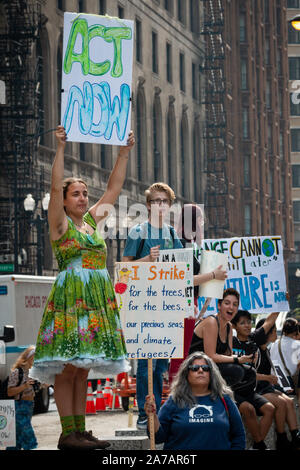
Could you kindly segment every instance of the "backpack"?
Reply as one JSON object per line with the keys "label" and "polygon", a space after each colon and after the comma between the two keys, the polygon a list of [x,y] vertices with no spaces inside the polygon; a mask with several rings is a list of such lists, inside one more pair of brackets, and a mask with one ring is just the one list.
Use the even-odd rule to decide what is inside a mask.
{"label": "backpack", "polygon": [[[136,254],[134,258],[136,260],[140,259],[141,258],[141,254],[144,246],[145,240],[145,238],[141,238],[140,241]],[[169,228],[173,244],[174,247],[174,242],[175,238],[174,229],[172,226],[169,226]]]}
{"label": "backpack", "polygon": [[[9,377],[8,376],[5,380],[0,383],[0,399],[3,400],[10,400],[14,398],[8,396],[7,391],[9,379]],[[19,378],[17,386],[16,384],[17,388],[21,384],[23,377],[23,370],[22,368],[18,368],[19,374]]]}

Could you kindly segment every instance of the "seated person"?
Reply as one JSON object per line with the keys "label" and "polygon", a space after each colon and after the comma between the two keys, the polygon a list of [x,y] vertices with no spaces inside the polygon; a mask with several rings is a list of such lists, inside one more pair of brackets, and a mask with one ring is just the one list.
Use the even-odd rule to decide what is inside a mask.
{"label": "seated person", "polygon": [[289,318],[285,320],[282,331],[282,336],[273,343],[270,349],[271,360],[279,364],[286,375],[291,385],[291,389],[298,393],[298,401],[299,399],[299,388],[300,377],[299,373],[300,363],[300,341],[298,340],[299,330],[299,326],[297,320],[294,318]]}
{"label": "seated person", "polygon": [[232,354],[232,327],[231,322],[238,310],[239,302],[239,294],[235,289],[229,288],[223,292],[223,298],[218,300],[218,315],[211,315],[196,323],[189,351],[189,354],[198,351],[203,351],[217,364],[223,377],[229,386],[233,388],[234,386],[242,381],[245,373],[245,368],[241,365],[251,361],[252,355],[237,357]]}
{"label": "seated person", "polygon": [[157,416],[154,396],[146,396],[145,411],[148,417],[154,413],[154,422],[155,442],[160,443],[164,442],[164,449],[173,450],[245,450],[245,433],[240,414],[233,400],[232,390],[227,386],[214,362],[204,353],[196,352],[190,356],[182,363],[172,384],[170,397],[160,409]]}
{"label": "seated person", "polygon": [[[257,351],[258,347],[254,341],[253,334],[251,334],[251,314],[247,311],[239,310],[231,322],[237,333],[233,338],[233,352],[239,356],[252,354],[252,359],[251,364],[255,372],[255,381],[249,376],[249,385],[247,389],[234,391],[236,403],[243,418],[246,427],[249,431],[254,441],[252,449],[264,450],[268,449],[264,441],[272,424],[275,408],[266,398],[256,392],[256,379],[255,362],[258,356]],[[260,330],[256,330],[256,338],[257,342],[265,342],[265,337],[264,326]],[[267,319],[266,323],[271,326],[275,322],[277,314],[272,313]],[[257,419],[257,414],[261,416],[260,420]],[[277,441],[278,446],[282,443]]]}
{"label": "seated person", "polygon": [[[277,438],[285,440],[285,424],[287,424],[291,435],[291,448],[295,450],[300,450],[300,434],[298,429],[296,411],[295,411],[293,399],[287,396],[278,385],[278,379],[275,373],[268,348],[268,344],[275,342],[277,337],[276,324],[271,327],[272,328],[265,331],[266,339],[264,344],[258,344],[260,353],[257,366],[257,392],[262,395],[275,406],[275,426],[277,434]],[[265,324],[265,319],[261,319],[256,326],[256,330],[258,330]]]}

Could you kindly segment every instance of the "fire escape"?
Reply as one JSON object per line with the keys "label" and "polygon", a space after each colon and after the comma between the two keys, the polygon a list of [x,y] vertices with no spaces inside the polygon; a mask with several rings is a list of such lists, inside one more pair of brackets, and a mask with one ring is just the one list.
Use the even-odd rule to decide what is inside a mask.
{"label": "fire escape", "polygon": [[205,59],[203,70],[205,76],[204,95],[203,105],[205,105],[206,113],[204,132],[205,151],[206,161],[205,169],[207,178],[207,189],[205,195],[205,209],[207,216],[207,237],[216,238],[223,237],[227,232],[229,228],[228,189],[228,179],[226,173],[227,151],[226,138],[227,126],[225,102],[226,90],[225,63],[224,26],[224,13],[222,5],[222,0],[202,0],[203,4],[203,21],[201,33],[204,37],[205,47]]}
{"label": "fire escape", "polygon": [[0,6],[4,15],[1,20],[0,41],[0,80],[5,83],[6,93],[5,103],[0,105],[0,146],[1,152],[0,193],[0,211],[1,221],[0,244],[0,266],[1,274],[12,270],[16,273],[34,273],[36,261],[36,234],[32,231],[29,218],[24,209],[23,201],[30,192],[36,200],[43,189],[43,176],[37,170],[37,151],[40,120],[39,99],[39,66],[36,56],[36,45],[40,30],[41,20],[40,5],[38,1],[10,0],[0,0]]}

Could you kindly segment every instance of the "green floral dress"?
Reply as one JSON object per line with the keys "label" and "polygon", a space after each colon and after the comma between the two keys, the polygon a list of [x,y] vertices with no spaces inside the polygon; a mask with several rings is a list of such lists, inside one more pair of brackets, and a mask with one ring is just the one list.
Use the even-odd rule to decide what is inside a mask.
{"label": "green floral dress", "polygon": [[100,377],[111,376],[129,370],[129,364],[126,358],[126,350],[113,286],[106,268],[106,244],[97,231],[95,221],[88,212],[84,217],[85,222],[95,229],[92,235],[82,233],[77,230],[72,220],[68,217],[68,228],[66,233],[58,240],[52,242],[52,247],[57,259],[60,271],[50,292],[44,312],[37,340],[34,366],[31,372],[31,376],[45,383],[54,383],[55,375],[61,373],[66,364],[72,364],[77,367],[92,368]]}

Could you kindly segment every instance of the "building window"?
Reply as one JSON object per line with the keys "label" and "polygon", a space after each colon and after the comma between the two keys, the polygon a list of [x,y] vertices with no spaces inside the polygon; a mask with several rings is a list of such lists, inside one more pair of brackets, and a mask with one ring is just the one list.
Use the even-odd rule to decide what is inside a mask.
{"label": "building window", "polygon": [[247,73],[247,60],[245,59],[241,59],[241,89],[243,90],[247,90],[248,86]]}
{"label": "building window", "polygon": [[142,63],[142,24],[140,20],[136,19],[136,61],[140,63]]}
{"label": "building window", "polygon": [[271,214],[270,219],[270,227],[271,235],[275,235],[276,233],[276,224],[275,215],[273,214]]}
{"label": "building window", "polygon": [[244,160],[244,186],[246,187],[250,187],[251,183],[251,178],[250,157],[249,155],[245,155]]}
{"label": "building window", "polygon": [[265,64],[268,65],[270,64],[270,42],[269,38],[265,38]]}
{"label": "building window", "polygon": [[300,222],[300,200],[296,201],[293,201],[293,218],[294,222]]}
{"label": "building window", "polygon": [[187,117],[185,113],[182,117],[180,128],[180,145],[181,167],[181,193],[183,197],[188,197],[188,190],[189,186],[188,181],[188,153],[189,155],[188,148],[188,126]]}
{"label": "building window", "polygon": [[244,209],[244,223],[245,235],[251,235],[251,205],[249,204],[245,204]]}
{"label": "building window", "polygon": [[161,177],[162,173],[161,162],[162,160],[162,153],[161,149],[162,145],[161,141],[162,135],[162,117],[160,100],[157,95],[154,100],[153,109],[153,148],[154,178],[155,181],[159,181],[163,178]]}
{"label": "building window", "polygon": [[240,13],[239,22],[239,28],[240,38],[240,42],[246,42],[246,14],[243,12]]}
{"label": "building window", "polygon": [[79,155],[80,153],[80,159],[81,161],[85,161],[86,159],[85,145],[84,143],[80,143],[79,146],[79,151],[80,149]]}
{"label": "building window", "polygon": [[158,74],[158,36],[156,32],[152,31],[152,70],[153,72]]}
{"label": "building window", "polygon": [[80,13],[84,12],[84,0],[78,0],[78,10]]}
{"label": "building window", "polygon": [[198,2],[194,0],[190,0],[190,5],[189,9],[190,13],[190,28],[193,33],[198,33],[199,31],[199,2]]}
{"label": "building window", "polygon": [[172,47],[170,43],[166,43],[166,73],[167,81],[170,83],[172,83]]}
{"label": "building window", "polygon": [[120,19],[124,18],[124,7],[118,6],[118,16]]}
{"label": "building window", "polygon": [[284,137],[282,133],[280,133],[279,136],[279,154],[281,159],[284,159]]}
{"label": "building window", "polygon": [[193,99],[197,100],[197,92],[198,88],[197,83],[198,82],[197,77],[197,65],[194,63],[192,63],[192,95]]}
{"label": "building window", "polygon": [[271,107],[271,87],[270,82],[271,81],[267,80],[266,85],[266,105],[269,110]]}
{"label": "building window", "polygon": [[300,188],[300,165],[292,165],[292,187],[295,188]]}
{"label": "building window", "polygon": [[249,125],[248,114],[248,110],[247,108],[243,108],[242,113],[242,133],[243,139],[248,139],[249,135]]}
{"label": "building window", "polygon": [[294,101],[299,101],[298,94],[299,93],[290,93],[290,112],[291,116],[300,116],[300,103],[296,102],[295,104]]}
{"label": "building window", "polygon": [[176,122],[174,106],[170,104],[167,117],[167,151],[168,173],[168,183],[172,188],[175,192],[177,187],[176,174]]}
{"label": "building window", "polygon": [[59,10],[64,11],[64,0],[57,0],[57,7]]}
{"label": "building window", "polygon": [[180,53],[179,58],[179,71],[180,85],[180,89],[181,91],[185,91],[185,58],[183,53]]}
{"label": "building window", "polygon": [[299,80],[300,78],[300,58],[298,57],[290,57],[288,58],[289,64],[289,79],[295,79]]}
{"label": "building window", "polygon": [[286,199],[285,194],[285,187],[286,189],[285,180],[285,176],[283,173],[281,176],[281,200],[283,203]]}
{"label": "building window", "polygon": [[105,15],[106,13],[106,0],[99,0],[99,14],[101,15]]}
{"label": "building window", "polygon": [[172,14],[173,10],[173,0],[164,0],[164,4],[165,8],[168,12]]}
{"label": "building window", "polygon": [[185,25],[186,23],[186,0],[177,0],[177,11],[178,21],[179,21]]}
{"label": "building window", "polygon": [[297,129],[291,129],[291,151],[294,152],[300,152],[300,130],[299,128]]}
{"label": "building window", "polygon": [[287,8],[299,8],[300,6],[300,1],[298,0],[287,0]]}

